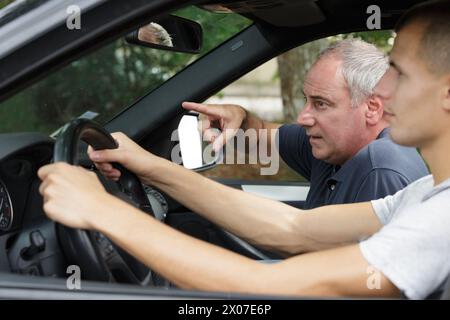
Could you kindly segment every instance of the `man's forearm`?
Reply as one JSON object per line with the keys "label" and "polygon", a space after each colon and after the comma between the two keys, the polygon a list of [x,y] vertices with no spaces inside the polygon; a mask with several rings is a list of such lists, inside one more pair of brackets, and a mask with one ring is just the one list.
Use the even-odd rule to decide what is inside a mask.
{"label": "man's forearm", "polygon": [[268,249],[274,250],[286,254],[293,254],[327,248],[355,242],[362,238],[372,234],[378,230],[380,225],[369,203],[319,208],[306,212],[279,202],[264,198],[225,186],[165,160],[161,160],[156,166],[150,179],[144,182],[154,185],[187,207],[216,224],[247,241]]}
{"label": "man's forearm", "polygon": [[251,129],[256,130],[256,134],[258,141],[258,145],[262,141],[267,144],[267,150],[271,150],[271,144],[273,143],[272,138],[273,137],[271,133],[272,130],[277,130],[281,125],[281,124],[265,121],[259,118],[251,113],[247,110],[245,110],[246,115],[241,126],[244,131]]}
{"label": "man's forearm", "polygon": [[257,262],[224,249],[207,243],[181,233],[144,214],[135,208],[119,200],[113,203],[114,211],[97,215],[93,227],[101,232],[119,246],[148,266],[153,270],[179,287],[186,289],[214,291],[245,292],[250,288],[254,291],[260,291],[263,276],[259,273],[265,266]]}
{"label": "man's forearm", "polygon": [[259,197],[218,183],[173,163],[163,160],[158,164],[149,180],[144,182],[155,186],[165,192],[188,208],[243,239],[261,246],[283,252],[283,243],[295,241],[291,229],[293,220],[300,211],[297,209],[282,203]]}
{"label": "man's forearm", "polygon": [[381,274],[381,290],[369,290],[367,286],[367,263],[362,256],[357,245],[342,248],[302,255],[274,264],[264,264],[183,234],[159,222],[126,203],[117,199],[102,204],[96,212],[93,227],[104,234],[116,244],[171,282],[184,289],[265,294],[302,295],[343,296],[368,296],[372,295],[389,296],[398,296],[398,290]]}

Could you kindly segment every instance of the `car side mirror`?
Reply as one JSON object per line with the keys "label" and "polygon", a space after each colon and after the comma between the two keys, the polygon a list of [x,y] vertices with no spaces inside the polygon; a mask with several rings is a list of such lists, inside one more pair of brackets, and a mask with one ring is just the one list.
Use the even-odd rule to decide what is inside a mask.
{"label": "car side mirror", "polygon": [[188,113],[181,118],[178,128],[178,134],[182,163],[185,168],[197,171],[202,171],[211,168],[217,164],[221,156],[221,152],[214,152],[212,144],[207,141],[204,141],[199,119],[198,114],[192,113]]}
{"label": "car side mirror", "polygon": [[195,54],[200,52],[202,45],[203,33],[201,25],[194,21],[172,15],[168,15],[161,18],[155,19],[151,22],[128,34],[125,38],[128,43],[147,47],[178,52],[193,53]]}

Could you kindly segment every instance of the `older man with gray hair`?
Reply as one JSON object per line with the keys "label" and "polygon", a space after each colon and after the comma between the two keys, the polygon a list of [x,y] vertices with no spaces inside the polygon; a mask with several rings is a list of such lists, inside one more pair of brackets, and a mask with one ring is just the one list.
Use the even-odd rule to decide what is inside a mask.
{"label": "older man with gray hair", "polygon": [[[388,136],[388,124],[384,117],[384,108],[383,101],[373,94],[373,90],[388,68],[389,64],[386,56],[373,45],[357,39],[346,39],[333,44],[322,52],[307,74],[303,86],[305,105],[297,120],[298,124],[288,124],[282,125],[261,120],[238,105],[218,105],[183,102],[184,108],[202,113],[206,118],[205,133],[212,132],[211,127],[219,127],[223,132],[218,136],[210,135],[216,150],[222,147],[233,136],[225,134],[240,128],[245,130],[254,129],[258,131],[258,142],[276,143],[281,157],[292,168],[310,181],[310,190],[303,208],[309,209],[325,205],[361,202],[380,198],[392,194],[429,173],[416,149],[397,145]],[[278,130],[277,135],[271,135],[271,130]],[[275,142],[270,138],[275,136]]]}

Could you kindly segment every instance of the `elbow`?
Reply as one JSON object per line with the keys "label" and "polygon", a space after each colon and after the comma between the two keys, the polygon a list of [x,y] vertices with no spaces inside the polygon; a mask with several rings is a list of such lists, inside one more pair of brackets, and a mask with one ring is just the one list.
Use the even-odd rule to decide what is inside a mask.
{"label": "elbow", "polygon": [[294,210],[280,214],[278,221],[269,221],[265,227],[255,231],[255,233],[250,236],[244,237],[241,235],[242,239],[258,247],[278,254],[285,258],[311,251],[311,240],[307,238],[302,216],[298,209],[292,208]]}
{"label": "elbow", "polygon": [[283,231],[282,235],[283,239],[282,244],[278,249],[280,254],[289,257],[305,253],[312,251],[310,247],[310,240],[308,239],[306,230],[304,230],[303,215],[296,210],[293,214],[289,215],[287,219],[285,219],[283,227],[282,226]]}
{"label": "elbow", "polygon": [[257,243],[263,248],[276,253],[286,258],[311,251],[308,246],[309,240],[303,235],[305,234],[301,229],[301,223],[297,211],[295,216],[293,215],[284,219],[279,219],[277,226],[273,227],[273,230],[277,230],[276,234],[273,234],[268,237],[265,237],[266,241]]}

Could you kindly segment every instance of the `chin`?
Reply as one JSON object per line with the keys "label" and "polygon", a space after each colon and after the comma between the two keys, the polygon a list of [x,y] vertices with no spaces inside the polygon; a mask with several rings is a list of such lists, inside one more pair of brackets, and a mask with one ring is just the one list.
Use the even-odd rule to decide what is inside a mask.
{"label": "chin", "polygon": [[418,147],[420,144],[420,139],[415,139],[412,132],[408,130],[401,130],[393,128],[391,128],[390,133],[391,139],[397,144],[409,147]]}
{"label": "chin", "polygon": [[312,153],[315,158],[322,161],[332,164],[340,164],[335,162],[333,158],[332,155],[328,152],[323,151],[325,150],[319,151],[315,151],[313,147]]}
{"label": "chin", "polygon": [[328,154],[322,150],[317,150],[317,149],[313,147],[312,149],[312,153],[315,158],[319,160],[326,161],[327,157],[328,159]]}

